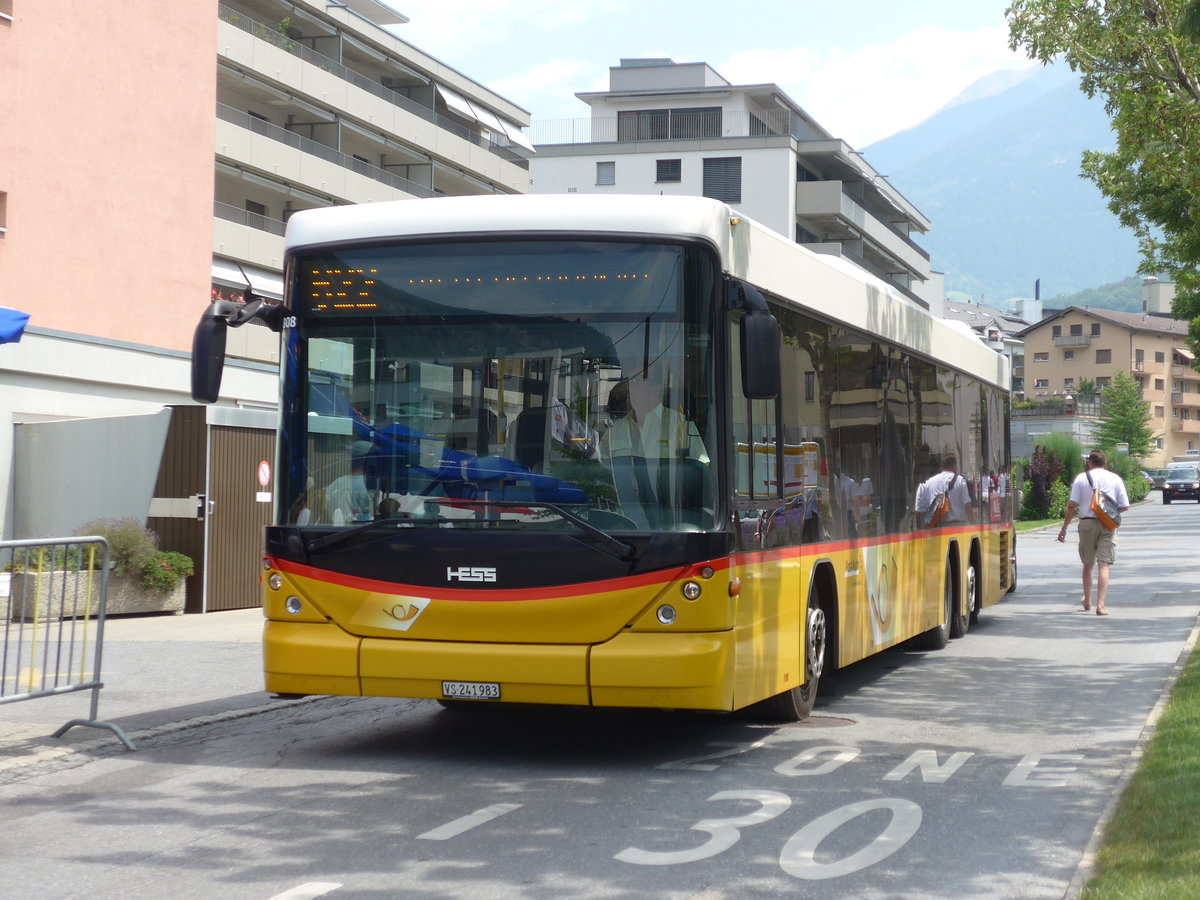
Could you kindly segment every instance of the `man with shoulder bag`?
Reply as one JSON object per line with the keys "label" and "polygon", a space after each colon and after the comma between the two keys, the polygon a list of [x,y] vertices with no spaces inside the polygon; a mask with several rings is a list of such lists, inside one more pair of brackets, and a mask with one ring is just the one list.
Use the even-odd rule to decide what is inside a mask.
{"label": "man with shoulder bag", "polygon": [[1074,479],[1063,525],[1057,537],[1058,542],[1064,542],[1069,524],[1073,516],[1078,513],[1079,556],[1082,563],[1083,596],[1080,603],[1081,610],[1088,611],[1092,608],[1092,574],[1096,568],[1095,610],[1097,615],[1107,616],[1106,599],[1110,576],[1109,569],[1116,559],[1116,533],[1120,523],[1120,516],[1130,505],[1124,483],[1120,476],[1107,470],[1105,454],[1099,450],[1092,450],[1085,462],[1085,470]]}

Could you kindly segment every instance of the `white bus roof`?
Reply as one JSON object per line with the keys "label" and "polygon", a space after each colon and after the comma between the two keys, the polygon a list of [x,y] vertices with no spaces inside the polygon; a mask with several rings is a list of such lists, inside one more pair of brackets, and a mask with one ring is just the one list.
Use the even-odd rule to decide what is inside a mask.
{"label": "white bus roof", "polygon": [[848,261],[814,252],[756,223],[720,201],[696,197],[558,194],[554,195],[492,195],[420,199],[351,205],[297,212],[288,221],[286,241],[288,251],[337,243],[427,237],[451,239],[500,235],[598,234],[695,239],[707,242],[719,252],[724,272],[825,317],[900,345],[1005,389],[1010,385],[1008,360],[971,334],[963,333],[913,303],[890,285]]}

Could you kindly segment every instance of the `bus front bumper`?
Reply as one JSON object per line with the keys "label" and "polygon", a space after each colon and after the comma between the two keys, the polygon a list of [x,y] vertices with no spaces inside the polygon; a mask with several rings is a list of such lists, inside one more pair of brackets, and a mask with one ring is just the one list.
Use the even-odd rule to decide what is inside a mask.
{"label": "bus front bumper", "polygon": [[330,623],[266,621],[264,637],[265,689],[278,694],[318,694],[443,699],[443,682],[470,682],[500,685],[500,702],[608,707],[634,707],[730,710],[733,702],[734,633],[645,633],[626,631],[600,645],[499,644],[359,638]]}

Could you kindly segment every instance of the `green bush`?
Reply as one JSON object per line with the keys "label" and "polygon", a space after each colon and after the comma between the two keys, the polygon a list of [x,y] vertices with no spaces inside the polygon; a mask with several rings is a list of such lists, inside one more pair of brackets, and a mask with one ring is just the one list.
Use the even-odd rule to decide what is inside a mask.
{"label": "green bush", "polygon": [[149,590],[167,593],[174,589],[179,579],[194,574],[193,560],[184,554],[172,551],[159,551],[157,534],[133,518],[91,520],[79,527],[76,535],[97,535],[105,538],[109,545],[112,570],[115,575],[137,577],[143,586]]}
{"label": "green bush", "polygon": [[1055,433],[1046,436],[1040,443],[1044,451],[1060,460],[1063,466],[1060,478],[1063,483],[1069,486],[1077,475],[1084,469],[1083,460],[1086,454],[1082,445],[1073,435],[1065,433]]}
{"label": "green bush", "polygon": [[173,551],[156,552],[149,564],[141,572],[141,584],[149,590],[168,593],[174,589],[181,578],[191,576],[194,572],[193,560],[184,554]]}
{"label": "green bush", "polygon": [[1070,487],[1058,479],[1052,485],[1050,491],[1050,500],[1048,510],[1048,517],[1052,519],[1060,519],[1064,517],[1070,497]]}

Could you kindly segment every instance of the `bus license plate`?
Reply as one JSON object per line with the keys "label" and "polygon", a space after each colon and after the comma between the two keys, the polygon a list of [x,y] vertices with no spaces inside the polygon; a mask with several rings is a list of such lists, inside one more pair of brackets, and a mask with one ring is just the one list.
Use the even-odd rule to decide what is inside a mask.
{"label": "bus license plate", "polygon": [[443,681],[443,694],[445,698],[483,700],[496,700],[500,698],[500,684],[494,683],[447,681]]}

